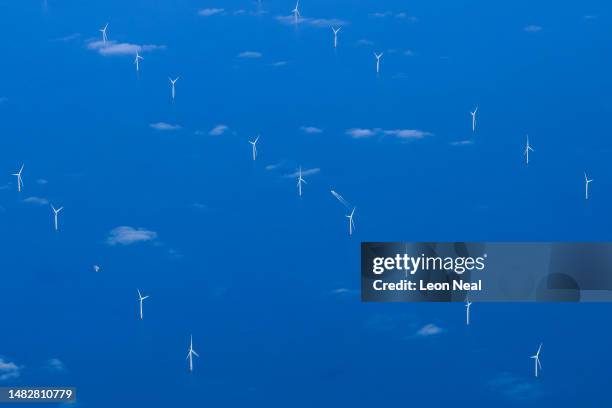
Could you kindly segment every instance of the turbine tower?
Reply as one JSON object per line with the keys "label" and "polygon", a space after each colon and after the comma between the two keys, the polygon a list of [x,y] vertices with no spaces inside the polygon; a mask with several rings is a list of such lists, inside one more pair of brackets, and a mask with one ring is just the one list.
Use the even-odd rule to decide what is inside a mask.
{"label": "turbine tower", "polygon": [[297,0],[295,8],[291,11],[293,14],[295,19],[295,23],[297,23],[301,15],[299,9],[299,0]]}
{"label": "turbine tower", "polygon": [[586,173],[587,172],[584,172],[585,182],[585,200],[588,200],[589,198],[589,185],[593,180],[594,179],[589,179]]}
{"label": "turbine tower", "polygon": [[175,85],[177,81],[178,81],[180,77],[176,77],[174,80],[171,78],[169,78],[169,79],[171,86],[171,92],[172,100],[176,99],[175,98]]}
{"label": "turbine tower", "polygon": [[377,75],[380,71],[380,61],[383,55],[382,51],[381,53],[377,54],[378,53],[374,53],[374,57],[375,56],[377,61],[376,62],[376,69]]}
{"label": "turbine tower", "polygon": [[102,34],[103,45],[104,43],[105,45],[108,39],[107,36],[107,29],[109,24],[107,22],[106,24],[103,28],[99,30]]}
{"label": "turbine tower", "polygon": [[301,166],[299,169],[299,173],[297,181],[298,193],[301,198],[302,194],[302,183],[308,184],[307,183],[302,177],[302,171]]}
{"label": "turbine tower", "polygon": [[534,150],[530,144],[528,135],[527,134],[526,144],[525,148],[524,153],[526,159],[526,163],[528,166],[529,162],[529,154],[530,150],[532,153]]}
{"label": "turbine tower", "polygon": [[349,235],[352,235],[353,231],[353,230],[355,226],[353,218],[356,207],[354,207],[349,215],[346,215],[349,221]]}
{"label": "turbine tower", "polygon": [[136,66],[136,70],[138,73],[139,69],[139,61],[143,60],[144,58],[140,56],[138,50],[135,57],[134,63]]}
{"label": "turbine tower", "polygon": [[192,335],[190,335],[190,344],[188,352],[187,358],[189,361],[189,370],[190,372],[193,371],[193,356],[200,357],[197,352],[193,349],[193,344]]}
{"label": "turbine tower", "polygon": [[472,117],[472,131],[475,132],[476,126],[476,116],[478,109],[478,105],[473,112],[470,112],[470,113]]}
{"label": "turbine tower", "polygon": [[256,159],[257,153],[257,149],[256,145],[258,141],[260,136],[258,135],[254,141],[249,141],[249,142],[252,146],[252,155],[254,162]]}
{"label": "turbine tower", "polygon": [[51,205],[54,215],[54,227],[55,231],[58,231],[59,226],[58,221],[58,215],[63,209],[63,207],[61,207],[57,209],[52,205]]}
{"label": "turbine tower", "polygon": [[21,192],[21,188],[23,187],[22,174],[22,172],[24,168],[24,164],[23,163],[19,170],[17,173],[13,173],[12,175],[17,177],[18,191],[19,192]]}
{"label": "turbine tower", "polygon": [[150,297],[149,295],[145,296],[142,296],[142,295],[138,288],[137,290],[139,298],[139,314],[140,320],[143,320],[143,304],[144,300]]}
{"label": "turbine tower", "polygon": [[337,28],[337,29],[333,27],[332,26],[332,30],[334,34],[334,48],[337,48],[337,44],[338,36],[337,36],[341,29],[341,27]]}
{"label": "turbine tower", "polygon": [[465,303],[466,311],[466,325],[470,325],[470,309],[472,304],[473,303],[468,300],[466,300],[466,305]]}
{"label": "turbine tower", "polygon": [[543,368],[542,367],[539,356],[541,351],[542,345],[542,343],[541,343],[538,349],[536,354],[530,357],[530,358],[534,359],[535,369],[535,376],[537,379],[538,375],[538,369],[540,370]]}

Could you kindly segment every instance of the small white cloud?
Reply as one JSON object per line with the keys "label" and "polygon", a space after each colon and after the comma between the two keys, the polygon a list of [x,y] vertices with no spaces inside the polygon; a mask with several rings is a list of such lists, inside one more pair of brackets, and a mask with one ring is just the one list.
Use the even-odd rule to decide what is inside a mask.
{"label": "small white cloud", "polygon": [[15,363],[7,361],[4,358],[0,357],[0,381],[3,381],[20,377],[21,367],[17,366]]}
{"label": "small white cloud", "polygon": [[353,128],[347,130],[345,133],[354,138],[367,138],[375,136],[375,135],[392,136],[402,139],[421,139],[428,136],[433,135],[429,132],[416,129],[396,129],[386,130],[378,128],[371,129],[365,128]]}
{"label": "small white cloud", "polygon": [[354,138],[366,138],[374,136],[376,133],[376,131],[371,129],[359,128],[357,128],[347,129],[346,134]]}
{"label": "small white cloud", "polygon": [[529,25],[525,27],[524,26],[523,31],[530,33],[534,33],[542,31],[543,28],[541,26],[537,25]]}
{"label": "small white cloud", "polygon": [[79,33],[75,33],[73,34],[72,34],[57,38],[56,38],[51,41],[60,42],[69,42],[77,39],[81,36],[80,35]]}
{"label": "small white cloud", "polygon": [[444,330],[440,327],[435,324],[431,323],[426,325],[421,328],[416,332],[416,336],[421,337],[427,337],[436,335],[441,334]]}
{"label": "small white cloud", "polygon": [[158,237],[156,232],[141,228],[136,228],[128,226],[119,226],[110,231],[106,241],[108,245],[114,246],[117,245],[129,245],[142,242],[146,242],[155,240]]}
{"label": "small white cloud", "polygon": [[228,126],[227,126],[223,124],[219,124],[210,130],[208,134],[212,136],[219,136],[223,134],[229,129]]}
{"label": "small white cloud", "polygon": [[413,51],[408,49],[403,52],[403,55],[407,56],[412,57],[416,55]]}
{"label": "small white cloud", "polygon": [[180,125],[165,123],[167,122],[157,122],[155,123],[151,123],[149,126],[154,129],[160,131],[173,131],[181,129]]}
{"label": "small white cloud", "polygon": [[271,66],[276,67],[280,67],[285,66],[289,63],[286,61],[279,61],[272,63]]}
{"label": "small white cloud", "polygon": [[40,197],[32,196],[24,199],[23,202],[25,203],[37,205],[45,205],[49,204],[49,203],[48,199]]}
{"label": "small white cloud", "polygon": [[36,181],[39,185],[44,185],[48,184],[48,180],[44,179],[41,178]]}
{"label": "small white cloud", "polygon": [[[316,174],[320,172],[320,168],[313,168],[311,169],[302,169],[301,175],[304,177]],[[285,175],[284,177],[287,178],[295,178],[299,176],[299,170],[298,170],[293,173]]]}
{"label": "small white cloud", "polygon": [[57,372],[62,372],[66,371],[66,369],[65,365],[61,360],[56,358],[48,359],[45,363],[45,368],[50,371]]}
{"label": "small white cloud", "polygon": [[359,46],[370,46],[374,44],[374,42],[368,39],[361,39],[356,42],[356,44]]}
{"label": "small white cloud", "polygon": [[200,16],[204,16],[206,17],[211,16],[222,13],[225,11],[223,8],[206,8],[199,10],[198,13]]}
{"label": "small white cloud", "polygon": [[201,203],[194,203],[190,205],[192,208],[201,211],[207,211],[211,208],[205,204]]}
{"label": "small white cloud", "polygon": [[472,140],[459,140],[461,141],[457,141],[451,142],[452,147],[453,146],[464,146],[471,145],[475,142]]}
{"label": "small white cloud", "polygon": [[334,26],[343,26],[349,23],[341,19],[331,18],[317,18],[301,17],[297,19],[292,15],[288,15],[286,16],[277,16],[276,20],[283,24],[294,25],[306,25],[319,28],[326,28]]}
{"label": "small white cloud", "polygon": [[270,164],[265,166],[265,170],[270,171],[276,170],[282,167],[284,163],[285,162],[277,162],[279,163]]}
{"label": "small white cloud", "polygon": [[420,130],[412,129],[396,129],[394,130],[387,130],[383,131],[385,135],[391,135],[399,138],[406,139],[421,139],[427,136],[431,136],[431,133]]}
{"label": "small white cloud", "polygon": [[299,129],[303,132],[309,134],[318,134],[323,132],[323,130],[319,128],[311,126],[303,126]]}
{"label": "small white cloud", "polygon": [[128,43],[118,43],[114,41],[106,41],[97,40],[88,42],[87,46],[89,50],[94,50],[104,56],[129,55],[133,55],[140,51],[140,53],[166,49],[165,45],[157,45],[149,44],[143,45]]}
{"label": "small white cloud", "polygon": [[240,58],[244,58],[255,59],[260,58],[264,55],[260,52],[254,51],[245,51],[238,54],[239,59]]}

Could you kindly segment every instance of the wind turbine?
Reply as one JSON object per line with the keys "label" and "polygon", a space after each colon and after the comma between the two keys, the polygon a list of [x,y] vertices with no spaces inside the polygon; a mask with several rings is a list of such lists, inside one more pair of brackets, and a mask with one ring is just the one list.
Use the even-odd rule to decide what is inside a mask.
{"label": "wind turbine", "polygon": [[24,164],[23,163],[19,170],[17,173],[13,173],[12,175],[17,177],[18,188],[18,192],[21,192],[21,188],[23,187],[22,174],[22,172],[24,168]]}
{"label": "wind turbine", "polygon": [[466,300],[466,305],[465,303],[466,311],[466,325],[469,325],[470,323],[470,309],[472,304],[473,303],[468,300]]}
{"label": "wind turbine", "polygon": [[333,27],[332,26],[332,30],[334,34],[334,48],[337,48],[337,42],[338,38],[337,35],[339,31],[340,33],[341,27],[337,28],[337,29]]}
{"label": "wind turbine", "polygon": [[98,265],[93,265],[94,272],[96,272],[96,273],[100,271],[101,269],[102,268]]}
{"label": "wind turbine", "polygon": [[297,23],[301,15],[299,9],[299,0],[297,0],[295,8],[291,11],[294,15],[295,21]]}
{"label": "wind turbine", "polygon": [[58,231],[58,215],[63,209],[63,207],[61,207],[57,209],[52,205],[51,205],[54,215],[54,227],[55,231]]}
{"label": "wind turbine", "polygon": [[106,24],[103,28],[99,30],[102,34],[103,44],[106,44],[107,40],[108,40],[107,35],[107,29],[109,24],[107,22]]}
{"label": "wind turbine", "polygon": [[300,198],[302,195],[302,183],[308,184],[307,183],[302,177],[302,170],[300,166],[299,170],[299,173],[297,181],[298,191]]}
{"label": "wind turbine", "polygon": [[136,66],[136,70],[138,73],[139,69],[139,61],[143,60],[144,58],[140,56],[138,50],[135,57],[134,63]]}
{"label": "wind turbine", "polygon": [[190,335],[190,344],[188,352],[187,358],[189,361],[189,371],[193,371],[193,356],[200,357],[197,352],[193,349],[193,344],[192,335]]}
{"label": "wind turbine", "polygon": [[143,320],[143,304],[144,300],[150,297],[149,295],[145,296],[142,296],[142,295],[138,288],[137,290],[139,298],[140,320]]}
{"label": "wind turbine", "polygon": [[171,78],[169,78],[169,80],[171,84],[171,92],[172,98],[174,101],[175,97],[175,85],[177,81],[178,81],[180,77],[176,77],[174,80]]}
{"label": "wind turbine", "polygon": [[534,150],[530,144],[528,135],[527,134],[526,144],[525,148],[524,153],[526,159],[526,163],[528,166],[529,162],[529,154],[530,150],[532,153]]}
{"label": "wind turbine", "polygon": [[534,359],[535,369],[535,376],[537,379],[538,375],[538,369],[542,370],[542,367],[539,356],[541,351],[542,345],[542,343],[541,343],[536,354],[530,357],[530,358]]}
{"label": "wind turbine", "polygon": [[470,112],[470,113],[472,117],[472,128],[473,132],[475,132],[476,124],[476,116],[478,109],[478,105],[473,112]]}
{"label": "wind turbine", "polygon": [[349,235],[352,235],[353,230],[355,226],[353,218],[356,207],[354,207],[349,215],[346,215],[346,216],[349,220]]}
{"label": "wind turbine", "polygon": [[253,141],[249,141],[249,142],[252,146],[252,156],[254,161],[256,160],[257,152],[257,150],[256,145],[260,136],[258,135],[256,139]]}
{"label": "wind turbine", "polygon": [[585,182],[585,200],[588,200],[589,198],[589,184],[594,180],[588,178],[586,172],[584,172]]}
{"label": "wind turbine", "polygon": [[380,54],[374,53],[374,57],[375,56],[377,61],[376,64],[376,69],[377,75],[380,71],[380,60],[383,55],[382,51]]}

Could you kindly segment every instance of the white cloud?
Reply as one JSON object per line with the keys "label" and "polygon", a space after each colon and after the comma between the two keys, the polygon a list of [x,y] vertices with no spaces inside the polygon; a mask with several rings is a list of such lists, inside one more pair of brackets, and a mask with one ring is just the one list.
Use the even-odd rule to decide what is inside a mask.
{"label": "white cloud", "polygon": [[228,126],[227,126],[223,124],[219,124],[210,130],[208,134],[212,136],[219,136],[223,134],[229,129]]}
{"label": "white cloud", "polygon": [[48,184],[48,180],[44,179],[40,178],[42,179],[38,179],[36,182],[41,185],[45,185]]}
{"label": "white cloud", "polygon": [[115,245],[129,245],[141,242],[153,241],[158,237],[156,232],[141,228],[136,228],[128,226],[119,226],[110,231],[106,241],[108,245],[114,246]]}
{"label": "white cloud", "polygon": [[264,55],[260,52],[254,51],[245,51],[238,54],[239,59],[240,58],[250,58],[254,59],[256,58],[260,58]]}
{"label": "white cloud", "polygon": [[365,138],[374,136],[377,132],[376,131],[371,129],[357,128],[347,129],[346,134],[347,134],[354,138]]}
{"label": "white cloud", "polygon": [[404,12],[396,12],[386,11],[384,12],[378,12],[372,13],[371,12],[370,17],[378,18],[382,18],[393,17],[400,19],[406,19],[410,21],[417,21],[416,17],[410,16],[408,13]]}
{"label": "white cloud", "polygon": [[299,129],[303,132],[309,134],[318,134],[323,132],[323,130],[319,128],[311,126],[303,126]]}
{"label": "white cloud", "polygon": [[223,8],[206,8],[199,10],[198,13],[201,16],[207,17],[222,13],[225,11]]}
{"label": "white cloud", "polygon": [[452,147],[453,146],[462,146],[471,145],[475,142],[472,140],[459,140],[461,141],[457,141],[451,142]]}
{"label": "white cloud", "polygon": [[429,132],[416,129],[396,129],[386,130],[378,128],[369,129],[367,128],[350,128],[345,133],[354,138],[367,138],[372,137],[378,135],[389,136],[393,136],[402,139],[421,139],[428,136],[433,135]]}
{"label": "white cloud", "polygon": [[118,43],[114,41],[108,41],[104,42],[100,40],[87,42],[87,48],[98,52],[104,56],[129,55],[133,55],[137,52],[141,53],[165,49],[166,45],[159,45],[147,44],[143,45],[128,43]]}
{"label": "white cloud", "polygon": [[80,34],[79,33],[75,33],[73,34],[72,34],[57,38],[56,38],[51,41],[60,42],[69,42],[75,40],[80,37]]}
{"label": "white cloud", "polygon": [[272,63],[271,66],[276,67],[280,67],[285,66],[289,63],[286,61],[279,61]]}
{"label": "white cloud", "polygon": [[435,324],[431,323],[426,325],[421,328],[416,332],[416,336],[421,337],[427,337],[436,335],[441,334],[444,330],[440,327]]}
{"label": "white cloud", "polygon": [[4,358],[0,357],[0,381],[3,381],[19,377],[21,372],[21,367],[17,366],[15,363],[7,361]]}
{"label": "white cloud", "polygon": [[33,196],[23,199],[24,203],[39,205],[45,205],[49,204],[49,203],[48,199],[40,197]]}
{"label": "white cloud", "polygon": [[374,42],[368,39],[361,39],[356,42],[356,44],[359,46],[370,46],[374,44]]}
{"label": "white cloud", "polygon": [[[320,168],[313,168],[311,169],[302,169],[301,175],[304,177],[316,174],[320,172]],[[299,170],[293,173],[285,175],[284,177],[287,178],[295,178],[299,176]]]}
{"label": "white cloud", "polygon": [[541,396],[542,392],[538,384],[526,379],[507,372],[501,372],[494,378],[487,383],[489,387],[503,396],[510,399],[519,400],[523,400],[535,398]]}
{"label": "white cloud", "polygon": [[410,129],[397,129],[393,130],[385,130],[384,133],[386,135],[390,135],[395,136],[399,138],[406,139],[421,139],[427,136],[431,136],[431,133],[420,130]]}
{"label": "white cloud", "polygon": [[522,29],[526,32],[530,33],[534,33],[542,31],[543,28],[541,26],[537,25],[529,25],[525,27]]}
{"label": "white cloud", "polygon": [[50,371],[59,372],[64,372],[66,369],[65,365],[60,359],[56,358],[48,359],[45,363],[45,368]]}
{"label": "white cloud", "polygon": [[317,18],[301,17],[296,20],[293,15],[289,15],[285,16],[277,16],[276,20],[284,24],[293,25],[299,24],[303,25],[307,25],[319,28],[326,28],[334,26],[341,26],[346,25],[349,23],[340,19],[332,18],[328,19],[324,18]]}
{"label": "white cloud", "polygon": [[270,171],[272,171],[281,168],[284,164],[284,162],[277,162],[279,163],[270,164],[265,166],[265,170]]}
{"label": "white cloud", "polygon": [[181,129],[180,125],[165,123],[167,122],[155,122],[157,123],[152,123],[148,126],[156,130],[163,131],[172,131]]}

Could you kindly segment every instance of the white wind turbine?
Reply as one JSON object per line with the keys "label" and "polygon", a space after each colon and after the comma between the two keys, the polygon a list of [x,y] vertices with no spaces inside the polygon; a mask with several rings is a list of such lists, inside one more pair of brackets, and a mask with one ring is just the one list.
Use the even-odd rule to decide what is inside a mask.
{"label": "white wind turbine", "polygon": [[529,154],[530,150],[532,153],[534,150],[530,144],[528,135],[527,134],[526,144],[525,148],[524,153],[526,159],[526,163],[528,166],[529,162]]}
{"label": "white wind turbine", "polygon": [[63,207],[61,207],[57,209],[52,205],[51,205],[54,215],[54,227],[55,231],[58,231],[59,226],[58,221],[58,215],[63,209]]}
{"label": "white wind turbine", "polygon": [[104,43],[105,45],[108,39],[107,36],[107,29],[109,24],[107,22],[106,24],[103,28],[99,30],[102,34],[103,45]]}
{"label": "white wind turbine", "polygon": [[535,376],[537,379],[538,375],[538,369],[540,370],[543,368],[542,367],[539,356],[541,351],[542,345],[542,343],[541,343],[538,349],[536,354],[530,357],[530,358],[534,359],[535,369]]}
{"label": "white wind turbine", "polygon": [[193,344],[192,335],[190,335],[190,344],[188,352],[187,358],[189,361],[189,371],[193,371],[193,356],[200,357],[197,352],[193,349]]}
{"label": "white wind turbine", "polygon": [[586,173],[587,172],[584,172],[585,182],[585,200],[588,200],[589,198],[589,185],[593,180],[594,179],[589,179]]}
{"label": "white wind turbine", "polygon": [[299,171],[299,172],[297,180],[298,193],[301,198],[302,194],[302,183],[308,184],[307,183],[302,177],[302,170],[300,166]]}
{"label": "white wind turbine", "polygon": [[22,174],[22,172],[24,168],[24,164],[23,163],[19,170],[17,173],[13,173],[12,175],[17,177],[18,191],[19,192],[21,192],[21,188],[23,187]]}
{"label": "white wind turbine", "polygon": [[299,9],[299,0],[297,0],[295,8],[291,11],[293,13],[295,20],[296,24],[298,22],[299,18],[301,15]]}
{"label": "white wind turbine", "polygon": [[143,296],[142,295],[138,288],[137,290],[139,298],[139,314],[140,320],[143,320],[143,304],[144,300],[150,297],[149,295]]}
{"label": "white wind turbine", "polygon": [[472,304],[473,303],[468,300],[466,300],[466,305],[465,303],[466,311],[466,325],[469,325],[470,323],[470,309]]}
{"label": "white wind turbine", "polygon": [[349,220],[349,235],[352,235],[353,231],[353,230],[355,226],[353,218],[356,207],[354,207],[349,215],[346,215],[346,216]]}
{"label": "white wind turbine", "polygon": [[377,61],[376,62],[376,72],[379,73],[380,71],[380,61],[383,55],[382,51],[381,53],[377,54],[378,53],[374,53],[374,57],[375,56]]}
{"label": "white wind turbine", "polygon": [[136,70],[138,73],[139,69],[139,61],[143,60],[144,59],[141,55],[140,57],[138,50],[135,57],[134,63],[136,66]]}
{"label": "white wind turbine", "polygon": [[175,98],[175,85],[177,81],[178,81],[180,77],[176,77],[174,80],[171,78],[169,78],[169,79],[171,86],[171,94],[173,101]]}
{"label": "white wind turbine", "polygon": [[476,126],[476,116],[478,109],[478,105],[473,112],[470,112],[470,113],[472,117],[472,128],[473,132],[475,132]]}
{"label": "white wind turbine", "polygon": [[258,141],[260,136],[258,135],[254,141],[249,141],[249,142],[252,146],[252,155],[254,162],[256,159],[257,153],[257,149],[256,145]]}
{"label": "white wind turbine", "polygon": [[340,32],[341,28],[342,27],[337,28],[337,29],[333,27],[332,26],[332,30],[334,34],[334,48],[337,48],[338,33]]}

